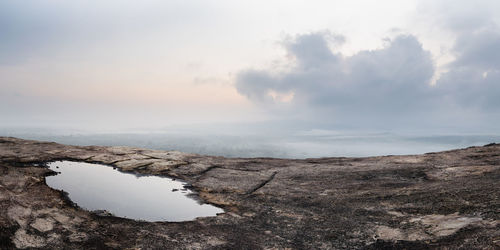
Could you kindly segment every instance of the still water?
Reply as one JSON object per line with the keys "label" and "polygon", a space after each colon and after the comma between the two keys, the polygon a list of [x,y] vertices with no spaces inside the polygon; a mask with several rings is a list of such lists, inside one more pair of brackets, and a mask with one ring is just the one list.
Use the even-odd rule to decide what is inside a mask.
{"label": "still water", "polygon": [[223,209],[207,204],[201,204],[188,196],[193,192],[184,188],[185,183],[167,178],[152,176],[137,176],[132,174],[124,173],[105,165],[66,161],[57,161],[46,164],[50,169],[59,173],[54,176],[47,176],[46,182],[50,187],[67,192],[71,200],[79,206],[90,211],[99,210],[105,210],[119,217],[149,221],[183,221],[192,220],[197,217],[214,216],[218,213],[223,213]]}

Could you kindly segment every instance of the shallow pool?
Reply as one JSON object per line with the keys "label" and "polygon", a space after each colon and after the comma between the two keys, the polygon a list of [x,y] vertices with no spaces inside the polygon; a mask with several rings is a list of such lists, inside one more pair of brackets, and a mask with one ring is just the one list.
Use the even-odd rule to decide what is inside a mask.
{"label": "shallow pool", "polygon": [[121,172],[109,166],[79,162],[65,161],[56,161],[46,164],[52,170],[59,174],[46,177],[46,183],[52,188],[67,192],[70,199],[80,207],[91,211],[98,210],[105,210],[118,217],[149,221],[183,221],[192,220],[197,217],[214,216],[218,213],[223,213],[223,209],[207,204],[203,204],[189,197],[193,192],[184,188],[185,183],[168,178],[153,176],[139,176]]}

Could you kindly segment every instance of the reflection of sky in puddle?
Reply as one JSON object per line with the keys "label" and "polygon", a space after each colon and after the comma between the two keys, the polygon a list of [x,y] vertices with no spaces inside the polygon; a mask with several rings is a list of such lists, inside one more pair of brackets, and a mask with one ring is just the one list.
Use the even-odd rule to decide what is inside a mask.
{"label": "reflection of sky in puddle", "polygon": [[52,170],[61,173],[54,176],[48,176],[45,181],[50,187],[67,192],[70,199],[81,207],[90,210],[105,210],[116,216],[149,221],[182,221],[191,220],[197,217],[212,216],[225,211],[221,209],[208,204],[201,204],[185,195],[193,193],[183,188],[184,183],[166,178],[154,176],[140,176],[124,173],[104,165],[67,161],[48,162],[48,167]]}

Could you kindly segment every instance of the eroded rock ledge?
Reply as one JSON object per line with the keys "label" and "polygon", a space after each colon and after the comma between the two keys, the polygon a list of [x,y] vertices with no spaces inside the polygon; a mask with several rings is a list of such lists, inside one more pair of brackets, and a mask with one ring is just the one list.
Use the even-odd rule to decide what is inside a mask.
{"label": "eroded rock ledge", "polygon": [[[124,248],[137,249],[226,249],[308,249],[445,248],[500,248],[500,144],[420,155],[355,158],[328,158],[297,160],[262,158],[243,159],[203,156],[172,151],[160,151],[127,147],[75,146],[0,137],[0,249],[19,248],[80,249]],[[45,177],[52,172],[38,163],[63,159],[107,164],[128,172],[176,177],[188,182],[204,201],[223,207],[228,212],[214,217],[199,218],[191,222],[174,223],[164,222],[150,223],[94,214],[72,206],[61,192],[50,189],[45,183]]]}

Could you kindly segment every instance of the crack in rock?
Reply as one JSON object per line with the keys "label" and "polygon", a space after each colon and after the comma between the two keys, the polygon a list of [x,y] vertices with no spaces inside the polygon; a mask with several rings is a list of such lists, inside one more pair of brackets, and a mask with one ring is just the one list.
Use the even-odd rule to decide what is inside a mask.
{"label": "crack in rock", "polygon": [[260,184],[255,187],[246,193],[248,194],[252,194],[258,190],[263,187],[268,183],[273,180],[276,174],[277,174],[277,170],[276,172],[273,172],[269,178],[265,180]]}

